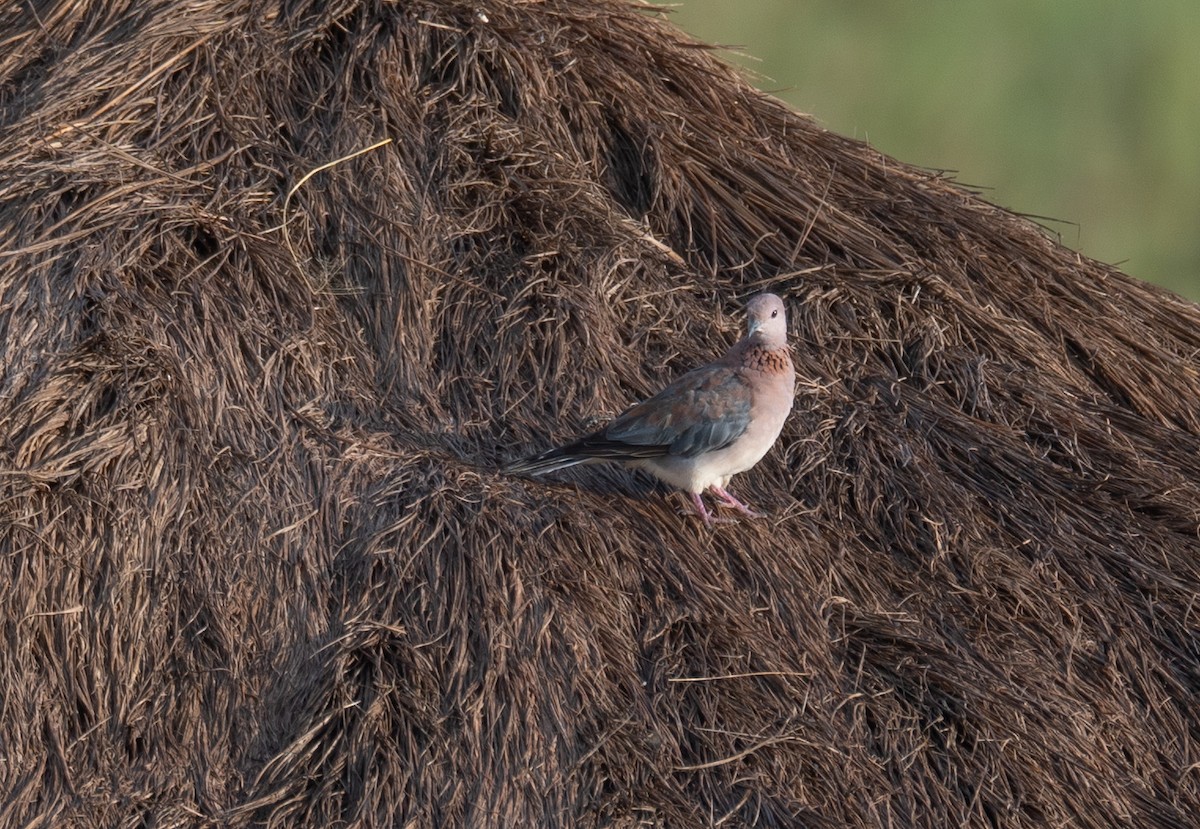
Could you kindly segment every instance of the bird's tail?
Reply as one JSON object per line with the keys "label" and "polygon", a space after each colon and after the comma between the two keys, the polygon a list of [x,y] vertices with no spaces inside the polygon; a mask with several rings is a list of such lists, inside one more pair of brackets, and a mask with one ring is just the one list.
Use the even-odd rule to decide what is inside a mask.
{"label": "bird's tail", "polygon": [[593,458],[572,453],[565,447],[560,447],[540,454],[510,463],[504,467],[504,471],[515,474],[532,475],[541,475],[587,462]]}

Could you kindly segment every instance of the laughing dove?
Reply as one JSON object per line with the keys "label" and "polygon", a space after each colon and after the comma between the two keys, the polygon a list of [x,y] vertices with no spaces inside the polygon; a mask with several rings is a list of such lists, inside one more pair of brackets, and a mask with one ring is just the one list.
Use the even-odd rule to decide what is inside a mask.
{"label": "laughing dove", "polygon": [[599,430],[566,445],[509,465],[509,472],[538,475],[583,463],[602,461],[619,462],[648,471],[664,482],[690,494],[695,511],[709,527],[714,521],[700,494],[709,489],[725,504],[752,518],[761,516],[724,489],[733,475],[752,468],[774,444],[792,407],[794,392],[794,370],[788,347],[784,302],[774,294],[759,294],[747,302],[748,333],[716,361],[686,373],[654,396],[629,408]]}

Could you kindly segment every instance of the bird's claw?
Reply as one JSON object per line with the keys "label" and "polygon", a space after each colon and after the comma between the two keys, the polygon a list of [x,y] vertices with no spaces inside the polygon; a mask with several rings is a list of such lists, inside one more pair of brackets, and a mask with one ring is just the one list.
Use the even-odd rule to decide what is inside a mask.
{"label": "bird's claw", "polygon": [[708,510],[705,506],[703,500],[699,494],[692,493],[691,496],[693,507],[692,511],[681,511],[681,514],[692,514],[701,518],[707,528],[712,528],[717,524],[736,523],[736,519],[722,516],[718,516]]}
{"label": "bird's claw", "polygon": [[712,486],[711,490],[720,500],[720,505],[736,510],[748,518],[754,519],[766,517],[765,513],[758,512],[742,502],[722,487],[718,486]]}

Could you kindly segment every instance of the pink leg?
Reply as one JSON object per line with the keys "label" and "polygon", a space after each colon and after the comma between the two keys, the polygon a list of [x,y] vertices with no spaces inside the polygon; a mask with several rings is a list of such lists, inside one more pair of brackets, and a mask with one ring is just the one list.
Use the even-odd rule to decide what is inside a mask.
{"label": "pink leg", "polygon": [[712,528],[715,524],[722,523],[732,523],[734,519],[717,516],[707,509],[700,494],[696,493],[690,493],[695,513],[702,519],[707,527]]}
{"label": "pink leg", "polygon": [[739,500],[719,485],[713,485],[710,489],[721,499],[723,503],[737,510],[749,518],[759,518],[764,517],[764,514],[754,510]]}
{"label": "pink leg", "polygon": [[704,504],[700,494],[696,493],[691,493],[692,501],[696,512],[702,519],[707,527],[713,527],[713,517]]}

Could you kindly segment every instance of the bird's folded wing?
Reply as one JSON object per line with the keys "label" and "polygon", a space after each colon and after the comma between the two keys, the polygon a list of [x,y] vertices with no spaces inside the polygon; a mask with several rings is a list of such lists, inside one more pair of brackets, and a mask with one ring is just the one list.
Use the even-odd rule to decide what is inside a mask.
{"label": "bird's folded wing", "polygon": [[602,444],[619,451],[624,446],[633,457],[649,457],[666,455],[693,457],[729,446],[748,429],[751,411],[751,390],[743,378],[728,366],[707,366],[688,373],[651,398],[630,408],[588,441],[590,448],[600,449]]}

